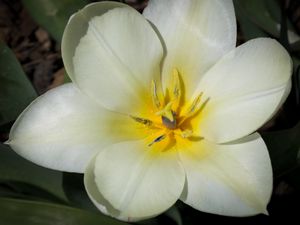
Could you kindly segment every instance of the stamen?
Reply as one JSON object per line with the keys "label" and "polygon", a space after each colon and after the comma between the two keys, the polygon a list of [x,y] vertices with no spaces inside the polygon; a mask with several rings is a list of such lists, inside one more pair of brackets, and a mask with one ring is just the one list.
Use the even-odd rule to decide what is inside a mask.
{"label": "stamen", "polygon": [[183,138],[188,138],[192,136],[193,135],[193,131],[188,129],[184,130],[175,130],[174,133],[175,134]]}
{"label": "stamen", "polygon": [[152,126],[153,124],[153,122],[151,120],[138,117],[132,116],[130,115],[131,118],[137,122],[147,126]]}
{"label": "stamen", "polygon": [[192,136],[193,132],[192,130],[187,130],[189,129],[182,131],[181,134],[182,139],[183,138],[187,138]]}
{"label": "stamen", "polygon": [[161,101],[160,99],[157,91],[157,87],[155,82],[153,79],[151,82],[151,92],[153,105],[157,108],[155,109],[159,109],[161,108],[163,103],[162,100],[163,102],[163,98],[161,95]]}
{"label": "stamen", "polygon": [[208,98],[201,104],[200,105],[202,94],[203,96],[203,92],[201,92],[194,100],[188,109],[184,114],[183,112],[183,117],[179,123],[178,126],[179,126],[187,119],[193,116],[198,112],[204,108],[208,102],[209,100],[209,98]]}
{"label": "stamen", "polygon": [[187,129],[185,130],[176,130],[175,129],[174,134],[179,136],[183,138],[188,138],[189,140],[198,141],[205,139],[203,138],[205,137],[199,136],[194,134],[192,130]]}
{"label": "stamen", "polygon": [[173,74],[172,81],[170,91],[170,99],[172,103],[172,107],[173,111],[177,111],[178,106],[179,107],[181,95],[181,85],[179,75],[179,73],[177,69],[175,69],[173,70]]}
{"label": "stamen", "polygon": [[189,108],[185,116],[188,117],[192,116],[195,112],[197,112],[201,105],[199,104],[202,96],[203,94],[203,92],[201,92],[194,100],[190,107]]}
{"label": "stamen", "polygon": [[164,135],[162,135],[153,140],[150,144],[147,145],[150,147],[155,143],[159,142],[165,139],[166,137],[165,133]]}

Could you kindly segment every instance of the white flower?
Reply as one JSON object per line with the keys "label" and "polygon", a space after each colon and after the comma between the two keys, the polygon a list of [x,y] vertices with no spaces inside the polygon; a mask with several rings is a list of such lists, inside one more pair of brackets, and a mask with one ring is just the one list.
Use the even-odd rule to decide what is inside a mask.
{"label": "white flower", "polygon": [[267,148],[259,134],[254,132],[275,114],[286,98],[290,89],[291,60],[284,48],[273,39],[263,38],[252,40],[236,48],[236,24],[232,0],[219,0],[151,0],[143,14],[151,23],[133,9],[117,2],[104,2],[92,4],[78,12],[70,19],[64,34],[62,52],[65,65],[73,83],[61,86],[42,95],[25,110],[15,123],[10,134],[9,144],[20,155],[40,165],[58,170],[85,173],[85,185],[90,198],[102,212],[122,220],[134,221],[155,216],[170,208],[178,199],[201,211],[230,216],[247,216],[265,212],[272,190],[272,170]]}

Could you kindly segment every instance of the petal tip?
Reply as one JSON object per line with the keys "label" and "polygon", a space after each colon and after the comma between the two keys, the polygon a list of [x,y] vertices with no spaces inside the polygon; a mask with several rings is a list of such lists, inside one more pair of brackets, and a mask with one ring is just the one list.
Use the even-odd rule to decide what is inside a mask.
{"label": "petal tip", "polygon": [[10,139],[6,141],[2,144],[6,145],[10,145],[12,141],[12,139],[11,141]]}
{"label": "petal tip", "polygon": [[267,216],[269,216],[269,212],[268,212],[267,208],[264,208],[262,212],[262,214],[263,214]]}

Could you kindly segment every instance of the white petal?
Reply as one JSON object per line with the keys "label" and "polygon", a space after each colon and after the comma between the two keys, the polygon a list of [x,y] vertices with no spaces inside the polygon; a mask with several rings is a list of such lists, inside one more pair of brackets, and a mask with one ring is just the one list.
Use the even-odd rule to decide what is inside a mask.
{"label": "white petal", "polygon": [[155,75],[159,75],[159,68],[163,53],[162,46],[158,37],[146,19],[132,8],[126,7],[111,10],[101,16],[95,16],[89,21],[86,35],[81,39],[79,45],[77,46],[73,60],[74,68],[74,73],[70,74],[71,78],[79,87],[83,91],[107,108],[115,111],[132,114],[146,105],[151,82]]}
{"label": "white petal", "polygon": [[109,215],[116,218],[123,220],[127,219],[125,218],[121,218],[120,215],[120,211],[116,210],[107,200],[105,200],[103,196],[99,191],[95,182],[94,168],[95,166],[95,156],[94,159],[90,161],[90,162],[85,172],[84,179],[84,184],[89,197],[95,205],[100,211],[106,215]]}
{"label": "white petal", "polygon": [[79,43],[81,38],[86,35],[88,27],[88,23],[93,17],[102,15],[110,10],[115,8],[119,8],[128,7],[128,5],[119,2],[109,1],[105,1],[103,2],[97,2],[89,4],[79,11],[71,16],[65,28],[62,39],[62,44],[61,48],[62,56],[65,68],[68,74],[70,75],[74,74],[73,58],[75,54],[75,51]]}
{"label": "white petal", "polygon": [[104,214],[118,219],[121,220],[129,222],[133,222],[150,218],[151,217],[126,217],[126,215],[122,215],[120,211],[114,208],[103,196],[99,191],[97,186],[95,182],[95,176],[94,172],[95,168],[95,161],[96,157],[90,161],[90,162],[85,172],[84,179],[84,184],[89,197],[96,207]]}
{"label": "white petal", "polygon": [[262,139],[258,134],[254,134],[238,141],[230,144],[217,145],[204,140],[185,150],[180,152],[182,163],[186,171],[186,176],[187,182],[181,198],[184,202],[201,211],[228,216],[248,216],[263,213],[267,214],[266,207],[271,195],[272,187],[272,169],[267,149]]}
{"label": "white petal", "polygon": [[252,40],[240,46],[220,60],[212,69],[207,72],[201,81],[195,95],[203,91],[203,99],[209,99],[202,112],[200,124],[201,135],[208,139],[220,143],[235,140],[253,132],[265,123],[278,109],[288,95],[290,88],[290,80],[292,68],[290,57],[286,51],[277,41],[267,38],[261,38]]}
{"label": "white petal", "polygon": [[174,204],[179,197],[183,189],[185,176],[182,168],[178,161],[177,153],[175,150],[161,151],[155,151],[143,141],[136,141],[134,142],[125,142],[112,145],[98,155],[95,162],[95,181],[100,192],[107,201],[116,209],[120,211],[120,217],[134,218],[152,217],[166,210]]}
{"label": "white petal", "polygon": [[10,146],[19,154],[25,158],[37,164],[53,169],[74,172],[84,172],[85,168],[93,156],[105,146],[109,144],[124,140],[142,138],[142,132],[136,128],[136,123],[130,118],[126,116],[108,111],[104,109],[88,97],[83,94],[72,84],[67,84],[49,91],[35,100],[19,117],[13,126],[10,133],[9,142]]}
{"label": "white petal", "polygon": [[222,56],[234,48],[236,41],[236,22],[232,0],[224,0],[220,1],[216,0],[163,0],[152,0],[143,12],[144,16],[152,22],[157,28],[165,43],[167,51],[167,55],[164,63],[163,74],[164,84],[168,83],[169,77],[175,67],[178,69],[182,77],[185,84],[185,95],[188,99],[195,89],[203,74]]}

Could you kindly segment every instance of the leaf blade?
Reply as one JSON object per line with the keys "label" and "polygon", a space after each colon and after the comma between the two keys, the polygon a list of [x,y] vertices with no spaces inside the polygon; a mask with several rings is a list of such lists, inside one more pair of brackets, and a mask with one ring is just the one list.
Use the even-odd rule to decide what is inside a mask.
{"label": "leaf blade", "polygon": [[23,71],[23,70],[12,51],[2,42],[0,40],[0,125],[6,124],[15,120],[19,114],[23,111],[30,102],[37,97],[36,93],[30,82]]}
{"label": "leaf blade", "polygon": [[11,225],[19,224],[28,225],[51,225],[55,224],[90,225],[125,225],[128,223],[121,222],[105,216],[98,214],[89,212],[75,208],[73,208],[56,204],[40,202],[23,200],[12,199],[6,198],[0,198],[0,210],[1,214],[0,219],[0,224]]}
{"label": "leaf blade", "polygon": [[25,7],[36,22],[46,29],[57,42],[61,42],[62,35],[66,24],[70,16],[79,9],[85,6],[90,1],[84,0],[38,0],[40,1],[32,0],[22,0]]}
{"label": "leaf blade", "polygon": [[67,201],[65,194],[62,187],[62,172],[52,170],[41,167],[34,164],[24,159],[16,154],[12,149],[5,145],[0,144],[0,178],[1,180],[26,183],[43,189],[54,195],[63,201]]}

